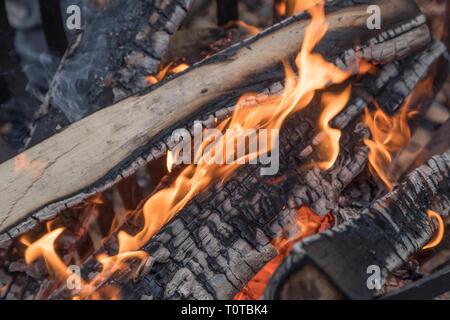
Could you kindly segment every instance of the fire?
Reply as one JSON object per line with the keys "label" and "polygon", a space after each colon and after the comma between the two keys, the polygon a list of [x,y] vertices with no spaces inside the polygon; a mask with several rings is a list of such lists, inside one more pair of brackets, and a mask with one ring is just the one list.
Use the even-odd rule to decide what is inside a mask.
{"label": "fire", "polygon": [[151,84],[153,85],[162,80],[166,77],[172,74],[175,74],[183,71],[190,67],[189,66],[189,65],[183,63],[176,66],[172,67],[174,63],[172,62],[171,62],[165,66],[161,71],[160,70],[156,76],[151,75],[147,76],[146,77],[147,81]]}
{"label": "fire", "polygon": [[427,210],[427,213],[430,220],[430,222],[433,218],[437,220],[438,224],[438,230],[436,235],[433,239],[429,241],[427,245],[424,246],[422,250],[428,249],[437,246],[441,241],[443,237],[445,228],[443,220],[441,216],[437,213],[431,210]]}
{"label": "fire", "polygon": [[172,168],[174,164],[174,158],[172,152],[169,150],[167,153],[167,169],[169,173],[172,171]]}
{"label": "fire", "polygon": [[290,16],[295,15],[295,14],[305,10],[311,8],[322,1],[323,0],[283,0],[279,1],[275,1],[275,10],[277,11],[278,15],[286,15]]}
{"label": "fire", "polygon": [[410,96],[402,106],[399,112],[392,117],[383,112],[375,101],[376,110],[371,114],[367,108],[365,110],[364,122],[369,128],[373,139],[364,139],[364,143],[370,148],[369,159],[370,167],[373,174],[378,176],[382,180],[389,190],[393,190],[396,180],[392,174],[392,163],[395,154],[405,148],[409,142],[411,137],[411,133],[408,124]]}
{"label": "fire", "polygon": [[280,264],[292,249],[295,243],[299,242],[305,238],[314,234],[322,232],[330,227],[334,226],[335,222],[334,216],[330,213],[323,217],[322,218],[308,207],[304,206],[297,210],[298,214],[298,219],[296,223],[300,230],[299,233],[288,239],[284,238],[282,235],[271,242],[278,251],[278,255],[269,262],[244,286],[240,292],[235,295],[234,300],[255,300],[261,297],[270,278]]}
{"label": "fire", "polygon": [[349,86],[342,92],[337,94],[325,93],[322,99],[322,103],[326,106],[319,119],[319,128],[323,134],[322,140],[319,145],[319,153],[324,154],[327,159],[316,164],[323,170],[329,170],[336,160],[339,154],[339,142],[341,135],[341,131],[330,127],[329,123],[346,105],[350,97],[351,91],[351,87]]}
{"label": "fire", "polygon": [[28,265],[30,264],[42,256],[44,259],[47,266],[48,271],[53,273],[58,277],[62,277],[62,275],[66,274],[67,267],[58,255],[55,249],[54,245],[55,241],[58,237],[64,230],[63,228],[59,228],[48,233],[38,240],[30,244],[25,238],[21,238],[22,243],[28,246],[27,250],[25,252],[25,259]]}
{"label": "fire", "polygon": [[[239,156],[230,164],[211,164],[206,161],[194,161],[197,165],[186,165],[171,185],[154,193],[145,203],[140,213],[143,219],[143,228],[135,235],[120,231],[117,236],[119,245],[118,254],[111,256],[103,254],[96,257],[103,267],[100,273],[87,284],[83,281],[83,289],[77,293],[77,299],[95,298],[99,288],[106,284],[109,278],[131,268],[130,262],[138,260],[142,262],[149,257],[146,253],[139,250],[194,197],[213,183],[220,183],[229,179],[234,171],[242,165],[271,150],[274,137],[270,136],[268,144],[262,137],[257,135],[249,140],[249,145],[266,145],[257,152],[249,152]],[[274,129],[279,130],[288,116],[308,106],[318,90],[325,88],[331,83],[341,83],[350,77],[350,72],[343,71],[327,61],[319,54],[311,52],[327,31],[323,3],[309,10],[312,20],[306,31],[301,50],[294,61],[298,71],[298,77],[289,62],[284,62],[286,77],[284,92],[280,95],[265,96],[249,93],[241,97],[232,116],[217,125],[217,129],[222,132],[226,129],[252,130],[267,129],[270,133]],[[319,128],[324,136],[325,148],[320,157],[327,160],[319,164],[322,169],[330,168],[336,159],[339,149],[340,132],[329,127],[328,123],[347,103],[350,93],[350,87],[341,93],[333,95],[325,95],[323,101],[324,111],[319,121]],[[57,256],[52,243],[62,231],[58,229],[29,246],[27,253],[27,261],[31,262],[39,256],[43,256],[50,269],[57,273],[59,278],[64,278],[60,274],[65,274],[65,266]],[[219,138],[204,140],[199,149],[195,149],[194,158],[202,157],[202,151],[218,143],[224,146],[229,142],[225,134]],[[321,219],[319,224],[310,223],[309,218],[305,221],[300,219],[302,233],[301,237],[308,236],[311,224],[316,231],[324,223]],[[149,82],[161,80],[169,70],[172,64],[168,64],[154,79],[150,77]],[[172,170],[173,154],[168,154],[168,170]],[[213,156],[224,158],[224,154],[219,148]],[[330,149],[329,154],[322,154],[325,149]]]}
{"label": "fire", "polygon": [[236,26],[242,28],[248,32],[249,34],[249,35],[253,36],[261,32],[262,31],[258,28],[254,26],[252,26],[244,22],[244,21],[239,20],[237,21],[231,21],[226,24],[224,28],[226,29],[231,27]]}

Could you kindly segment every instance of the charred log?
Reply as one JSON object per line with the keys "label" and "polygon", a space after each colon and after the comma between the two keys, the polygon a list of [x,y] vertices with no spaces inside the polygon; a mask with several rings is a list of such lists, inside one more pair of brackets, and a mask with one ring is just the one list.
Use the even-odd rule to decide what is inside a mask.
{"label": "charred log", "polygon": [[427,244],[436,228],[427,215],[427,210],[431,209],[446,217],[450,211],[450,149],[442,155],[433,157],[428,163],[413,171],[399,187],[370,206],[357,217],[325,232],[309,238],[295,246],[292,252],[279,268],[271,279],[266,290],[265,299],[326,299],[332,297],[359,299],[369,299],[374,290],[367,285],[369,267],[374,266],[380,268],[381,284],[389,273],[402,265],[410,256],[419,251]]}
{"label": "charred log", "polygon": [[[165,299],[228,299],[234,296],[263,265],[278,253],[269,241],[284,232],[297,233],[295,209],[306,204],[323,215],[334,208],[340,192],[362,171],[366,164],[368,151],[362,141],[369,134],[358,118],[364,107],[364,95],[360,92],[355,94],[351,103],[334,122],[343,132],[340,155],[334,167],[327,172],[322,172],[316,168],[292,173],[292,168],[300,168],[313,160],[313,154],[304,151],[311,149],[316,138],[313,133],[314,119],[310,114],[319,114],[310,110],[293,115],[284,126],[280,136],[281,153],[280,174],[284,179],[275,184],[259,176],[259,166],[245,166],[238,171],[233,179],[221,185],[216,185],[196,197],[171,220],[143,249],[150,254],[152,268],[139,272],[135,282],[122,282],[119,278],[110,280],[106,283],[121,286],[123,298],[131,299],[142,298]],[[395,78],[380,78],[394,66],[385,66],[377,80],[384,82],[375,98],[381,95],[384,89],[409,80],[408,72],[421,63],[420,55],[428,55],[435,50],[438,56],[443,47],[436,43],[426,50],[408,59],[409,63],[403,72],[399,70]],[[98,265],[93,257],[83,265],[83,274],[94,274]],[[117,248],[117,241],[113,237],[100,252],[114,253]],[[69,297],[63,286],[52,298]],[[129,231],[136,227],[132,225],[126,225],[121,229]],[[399,101],[395,101],[387,107],[394,109]],[[415,81],[423,78],[423,73]]]}
{"label": "charred log", "polygon": [[[161,83],[154,86],[146,92],[122,101],[74,124],[65,130],[22,154],[30,163],[41,166],[36,175],[23,174],[15,175],[13,159],[0,166],[1,186],[0,198],[6,209],[1,214],[1,231],[10,230],[9,235],[3,234],[3,238],[17,235],[29,229],[38,222],[50,219],[63,209],[74,205],[86,198],[111,186],[124,177],[131,175],[138,167],[153,159],[161,158],[171,144],[170,135],[173,130],[181,126],[189,126],[195,120],[201,118],[205,127],[214,125],[214,116],[221,120],[232,112],[234,102],[244,93],[250,91],[261,91],[273,84],[276,89],[283,77],[280,58],[295,55],[301,46],[302,36],[309,21],[295,16],[238,45],[232,47]],[[417,7],[406,0],[394,3],[384,0],[378,2],[382,10],[386,31],[368,30],[365,25],[367,14],[365,5],[337,11],[328,15],[329,30],[316,49],[340,67],[345,68],[355,65],[358,55],[377,63],[384,63],[402,58],[426,45],[430,39],[430,34]],[[424,53],[423,61],[419,61],[403,83],[390,90],[398,90],[399,97],[408,93],[407,88],[417,82],[437,55],[443,50],[436,44]],[[396,65],[385,71],[377,84],[381,90],[385,82],[400,76]],[[350,109],[350,118],[343,116],[340,121],[345,126],[353,114],[357,115],[365,102],[360,101]],[[355,50],[351,49],[356,35],[363,44]],[[387,106],[398,105],[398,101],[386,101]],[[207,76],[219,72],[223,78]],[[97,135],[94,139],[90,134],[94,130]]]}

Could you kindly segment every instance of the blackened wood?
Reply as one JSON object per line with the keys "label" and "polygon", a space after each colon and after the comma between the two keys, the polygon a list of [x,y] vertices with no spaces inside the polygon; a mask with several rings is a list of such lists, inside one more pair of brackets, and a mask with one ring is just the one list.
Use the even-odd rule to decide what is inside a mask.
{"label": "blackened wood", "polygon": [[238,7],[238,0],[217,0],[217,16],[218,24],[219,26],[223,26],[232,21],[236,21],[239,20]]}
{"label": "blackened wood", "polygon": [[[156,262],[150,272],[139,275],[140,281],[120,283],[109,280],[123,288],[122,297],[126,299],[152,298],[157,299],[231,299],[261,267],[277,253],[269,241],[283,234],[293,235],[298,232],[296,208],[306,205],[311,207],[320,214],[326,214],[335,207],[340,193],[366,166],[368,151],[362,141],[369,134],[359,118],[365,104],[360,96],[366,96],[359,91],[335,122],[336,126],[343,130],[340,155],[334,167],[325,173],[315,168],[305,171],[293,172],[293,168],[301,168],[313,159],[313,153],[304,155],[304,150],[311,148],[311,142],[315,139],[313,127],[316,120],[313,115],[320,114],[309,108],[302,113],[293,115],[284,125],[280,138],[280,171],[278,176],[285,177],[277,183],[272,183],[259,175],[259,166],[246,166],[238,170],[233,179],[221,185],[215,185],[196,197],[150,240],[144,248]],[[392,79],[386,78],[384,71],[391,70],[394,65],[384,67],[379,77],[371,80],[382,84],[380,91],[412,80],[410,70],[416,70],[419,59],[411,57],[403,63],[404,71],[398,69],[398,75]],[[96,269],[95,258],[91,258],[81,267],[85,275]],[[112,253],[116,244],[115,236],[105,244],[105,250]],[[51,298],[69,298],[71,294],[63,289]],[[329,297],[336,297],[337,293],[329,290]],[[425,50],[415,56],[431,54]],[[120,230],[128,230],[130,226],[125,225]],[[389,105],[392,110],[397,110],[396,105]],[[423,69],[420,78],[426,76]]]}
{"label": "blackened wood", "polygon": [[398,188],[375,202],[368,208],[362,211],[359,216],[320,234],[311,237],[296,245],[288,258],[282,263],[269,282],[265,294],[266,299],[290,299],[294,291],[290,286],[290,279],[303,279],[306,286],[309,280],[303,271],[305,266],[309,266],[327,280],[328,285],[347,298],[356,299],[366,299],[371,298],[375,288],[370,286],[370,277],[376,271],[368,268],[379,268],[380,284],[384,281],[389,273],[402,265],[410,256],[419,251],[427,244],[436,229],[435,224],[429,220],[426,210],[430,209],[446,217],[450,211],[450,149],[446,153],[432,158],[425,164],[413,171]]}
{"label": "blackened wood", "polygon": [[[14,174],[14,159],[0,166],[0,175],[5,186],[0,193],[0,197],[9,209],[2,212],[2,231],[20,223],[32,213],[36,219],[48,219],[67,206],[71,206],[94,194],[107,188],[129,175],[146,162],[164,155],[167,149],[166,142],[174,129],[185,126],[209,112],[209,118],[214,124],[214,112],[231,106],[245,92],[262,90],[284,77],[280,58],[296,55],[301,45],[303,32],[310,21],[299,20],[294,16],[256,36],[226,50],[154,86],[147,91],[118,103],[78,122],[23,154],[30,161],[47,167],[37,175]],[[416,6],[407,1],[394,2],[382,0],[378,2],[382,9],[386,28],[392,26],[391,32],[367,29],[365,23],[367,13],[365,5],[350,8],[335,12],[327,17],[330,24],[327,33],[316,49],[340,67],[354,66],[359,55],[376,63],[383,63],[402,58],[426,45],[430,40],[430,34]],[[410,76],[412,80],[389,90],[396,93],[396,98],[409,93],[408,87],[416,82],[435,58],[432,51]],[[355,37],[360,38],[363,44],[356,52],[352,49]],[[359,29],[348,16],[359,17]],[[18,187],[14,193],[7,192],[12,184]],[[394,100],[385,105],[398,104]],[[15,230],[24,230],[22,225]],[[216,77],[218,73],[223,77]]]}
{"label": "blackened wood", "polygon": [[63,56],[66,50],[67,46],[67,37],[66,35],[62,17],[62,13],[60,4],[60,0],[39,0],[39,4],[41,15],[42,27],[44,31],[48,48],[51,53],[59,57]]}

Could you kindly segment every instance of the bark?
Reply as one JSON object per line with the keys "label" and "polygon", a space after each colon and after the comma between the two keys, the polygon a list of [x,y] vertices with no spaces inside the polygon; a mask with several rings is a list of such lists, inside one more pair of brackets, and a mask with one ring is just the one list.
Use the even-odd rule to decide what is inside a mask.
{"label": "bark", "polygon": [[130,2],[125,0],[110,0],[99,14],[88,23],[69,46],[52,81],[44,103],[36,115],[36,121],[33,125],[31,135],[26,147],[33,145],[56,133],[64,127],[96,111],[133,94],[147,87],[148,83],[145,76],[155,73],[168,45],[170,36],[176,31],[193,0],[139,0]]}
{"label": "bark", "polygon": [[[398,188],[375,202],[368,208],[362,211],[359,216],[327,231],[309,238],[295,246],[288,258],[282,263],[271,279],[265,293],[265,299],[314,299],[327,298],[334,293],[336,297],[356,299],[369,299],[373,293],[373,288],[369,288],[370,276],[374,271],[367,272],[370,265],[380,267],[381,284],[389,273],[401,266],[409,257],[423,248],[431,238],[436,227],[427,217],[427,210],[430,209],[444,216],[448,215],[450,210],[450,149],[443,154],[432,158],[424,165],[414,170]],[[301,288],[309,288],[309,291],[302,291]]]}
{"label": "bark", "polygon": [[[231,113],[233,104],[244,93],[250,91],[260,91],[281,80],[283,76],[280,58],[296,54],[300,48],[304,31],[310,21],[293,17],[240,44],[230,48],[159,84],[140,94],[122,101],[84,119],[22,154],[32,168],[41,168],[35,172],[16,174],[14,170],[15,163],[14,159],[0,165],[0,201],[5,204],[5,209],[1,214],[0,232],[10,231],[8,236],[15,236],[29,229],[39,221],[49,220],[64,208],[73,206],[90,196],[112,186],[124,177],[130,176],[140,166],[154,159],[161,158],[174,142],[169,140],[173,130],[180,127],[189,127],[195,119],[202,119],[205,127],[214,125],[214,116],[221,120]],[[364,5],[331,13],[328,17],[329,29],[323,40],[317,45],[317,50],[343,68],[354,65],[358,55],[377,63],[384,63],[401,58],[427,44],[430,38],[424,19],[409,1],[392,2],[384,0],[379,2],[386,26],[393,29],[369,31],[365,25],[366,9]],[[397,105],[399,96],[408,94],[407,88],[415,83],[439,53],[440,49],[435,46],[423,59],[408,76],[408,80],[389,90],[398,93],[397,100],[386,101],[386,106]],[[397,76],[395,67],[384,72],[384,78],[375,86]],[[364,43],[356,50],[351,49],[356,35]],[[220,78],[211,75],[221,74]]]}

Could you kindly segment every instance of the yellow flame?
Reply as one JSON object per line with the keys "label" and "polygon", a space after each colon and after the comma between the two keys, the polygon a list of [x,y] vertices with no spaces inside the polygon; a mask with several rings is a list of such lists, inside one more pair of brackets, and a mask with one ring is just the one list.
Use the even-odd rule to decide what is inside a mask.
{"label": "yellow flame", "polygon": [[402,106],[398,114],[391,117],[381,110],[381,109],[375,101],[376,110],[371,114],[367,108],[365,110],[364,122],[369,128],[371,133],[372,139],[364,139],[364,143],[370,148],[369,158],[369,162],[374,173],[382,180],[389,190],[392,190],[396,182],[392,174],[392,163],[394,154],[406,147],[410,140],[411,135],[408,123],[410,96]]}
{"label": "yellow flame", "polygon": [[168,172],[170,173],[172,171],[173,163],[174,165],[174,160],[173,156],[172,151],[168,150],[167,155],[167,164],[166,162]]}

